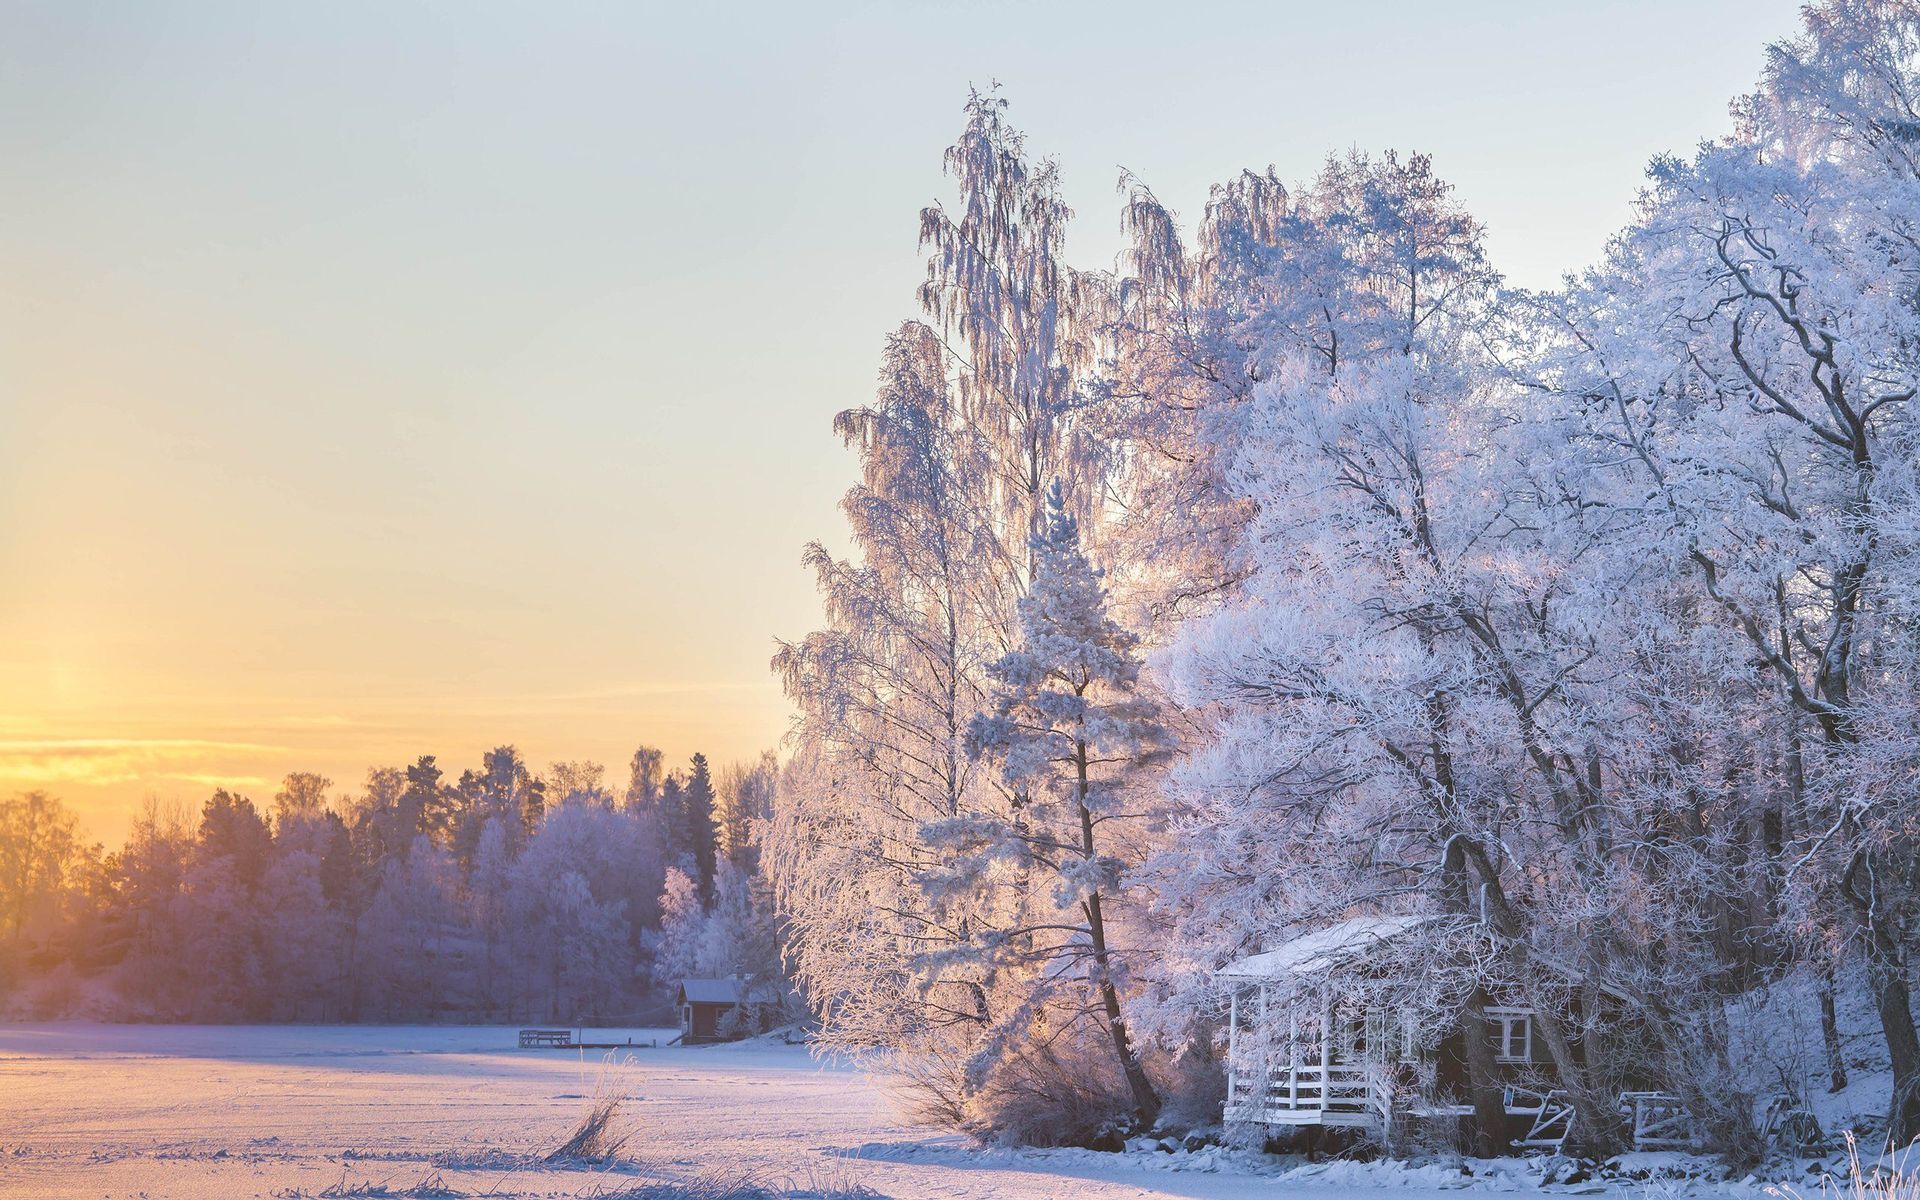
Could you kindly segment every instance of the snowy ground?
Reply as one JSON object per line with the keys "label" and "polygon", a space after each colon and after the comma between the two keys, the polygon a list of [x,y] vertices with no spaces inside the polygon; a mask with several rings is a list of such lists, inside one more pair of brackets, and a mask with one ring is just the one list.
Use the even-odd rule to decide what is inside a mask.
{"label": "snowy ground", "polygon": [[[1212,1150],[1193,1155],[983,1150],[899,1125],[883,1093],[860,1071],[815,1063],[803,1048],[766,1044],[620,1051],[611,1069],[597,1053],[518,1050],[513,1029],[480,1027],[190,1027],[54,1024],[0,1026],[0,1197],[190,1197],[421,1194],[521,1197],[606,1197],[650,1183],[751,1176],[773,1189],[824,1190],[859,1185],[892,1200],[953,1197],[1102,1200],[1124,1196],[1223,1200],[1284,1195],[1423,1200],[1466,1182],[1439,1168],[1292,1167]],[[565,1139],[601,1080],[610,1077],[625,1096],[634,1136],[619,1168],[545,1166],[538,1159]],[[1514,1176],[1480,1181],[1498,1190],[1538,1190],[1516,1167]],[[666,1041],[661,1031],[622,1030],[616,1037]]]}

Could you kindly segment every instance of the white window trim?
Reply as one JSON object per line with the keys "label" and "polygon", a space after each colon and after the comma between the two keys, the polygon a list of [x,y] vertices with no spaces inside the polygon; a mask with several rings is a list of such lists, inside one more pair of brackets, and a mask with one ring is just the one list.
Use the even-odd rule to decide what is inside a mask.
{"label": "white window trim", "polygon": [[[1532,1029],[1534,1012],[1531,1008],[1508,1007],[1488,1007],[1484,1015],[1495,1032],[1495,1046],[1494,1061],[1498,1063],[1524,1063],[1532,1061]],[[1519,1044],[1517,1053],[1514,1048],[1516,1039]]]}

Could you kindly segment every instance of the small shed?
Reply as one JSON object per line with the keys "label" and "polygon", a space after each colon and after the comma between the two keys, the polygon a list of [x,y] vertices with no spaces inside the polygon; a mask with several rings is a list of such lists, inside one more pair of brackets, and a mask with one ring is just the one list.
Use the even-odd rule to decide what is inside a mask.
{"label": "small shed", "polygon": [[771,1027],[775,1022],[779,1008],[777,996],[771,986],[753,983],[741,976],[715,978],[684,978],[676,988],[676,1003],[680,1016],[682,1043],[692,1045],[738,1040]]}

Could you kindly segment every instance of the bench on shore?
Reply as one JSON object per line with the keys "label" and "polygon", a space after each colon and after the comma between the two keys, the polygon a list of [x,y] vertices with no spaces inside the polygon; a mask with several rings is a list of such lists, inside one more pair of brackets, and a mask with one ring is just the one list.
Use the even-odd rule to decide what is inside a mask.
{"label": "bench on shore", "polygon": [[568,1029],[531,1028],[519,1030],[519,1047],[524,1048],[550,1047],[567,1048],[574,1044],[572,1031]]}

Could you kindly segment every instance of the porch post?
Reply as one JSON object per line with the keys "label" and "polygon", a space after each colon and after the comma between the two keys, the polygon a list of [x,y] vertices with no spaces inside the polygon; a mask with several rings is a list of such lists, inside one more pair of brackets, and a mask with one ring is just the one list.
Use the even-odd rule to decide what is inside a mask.
{"label": "porch post", "polygon": [[1238,997],[1239,993],[1236,986],[1230,989],[1230,1010],[1228,1060],[1228,1104],[1232,1103],[1234,1099],[1238,1057]]}
{"label": "porch post", "polygon": [[1289,1056],[1288,1069],[1289,1109],[1298,1109],[1298,1081],[1300,1066],[1298,1018],[1297,1003],[1288,1005],[1289,1022],[1288,1049]]}

